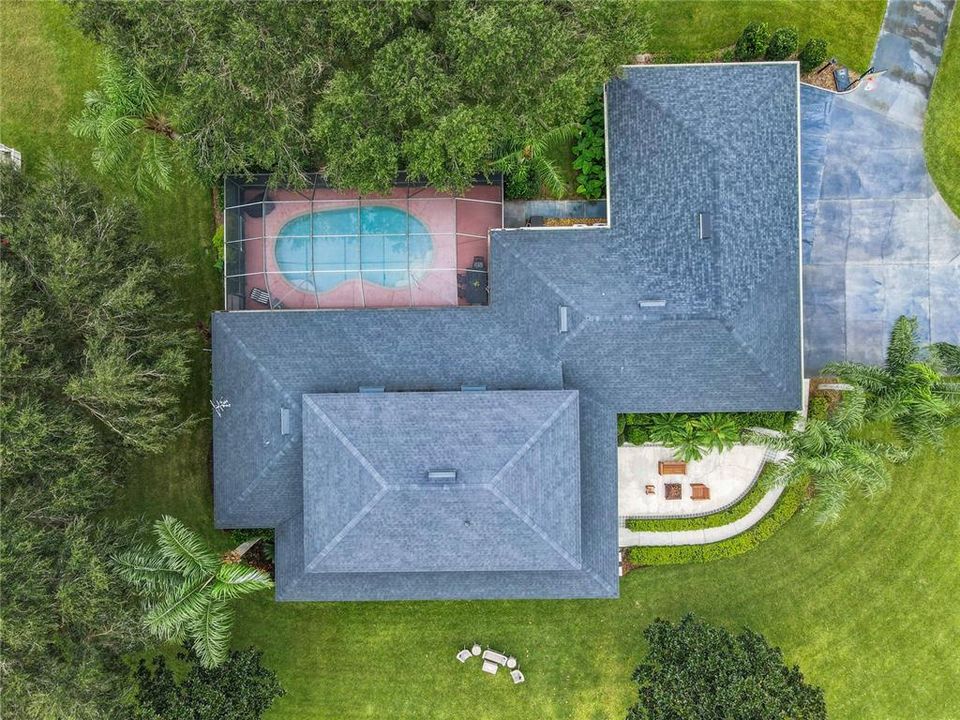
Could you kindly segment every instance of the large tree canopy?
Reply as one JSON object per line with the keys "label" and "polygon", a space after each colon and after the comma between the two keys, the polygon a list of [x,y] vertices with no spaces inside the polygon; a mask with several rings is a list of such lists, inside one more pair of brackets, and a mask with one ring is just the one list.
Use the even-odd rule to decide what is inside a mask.
{"label": "large tree canopy", "polygon": [[2,262],[0,296],[3,318],[0,335],[0,464],[3,468],[3,502],[0,507],[0,582],[3,588],[2,672],[5,717],[81,719],[113,717],[130,688],[123,655],[139,647],[145,638],[134,595],[118,577],[108,558],[128,548],[136,528],[103,520],[130,449],[157,449],[180,423],[178,399],[186,379],[185,336],[171,326],[170,298],[162,294],[162,263],[139,238],[137,216],[128,206],[105,202],[101,195],[64,167],[54,167],[40,180],[29,180],[6,164],[0,166]]}
{"label": "large tree canopy", "polygon": [[476,174],[488,171],[502,145],[526,141],[581,118],[595,90],[644,47],[648,23],[633,0],[534,0],[495,2],[488,0],[409,0],[402,2],[358,2],[347,0],[230,2],[222,0],[182,3],[73,0],[81,27],[102,42],[133,71],[144,74],[167,106],[155,109],[172,123],[179,151],[205,181],[255,168],[274,171],[278,180],[289,180],[322,165],[335,185],[368,191],[386,188],[400,170],[442,188],[462,187]]}
{"label": "large tree canopy", "polygon": [[639,687],[638,702],[628,711],[627,720],[702,720],[708,718],[731,720],[825,720],[827,716],[822,690],[805,682],[799,668],[787,666],[779,649],[769,645],[762,635],[747,629],[735,636],[722,628],[711,626],[688,614],[677,625],[662,619],[655,620],[644,632],[649,648],[647,658],[636,669],[633,678]]}

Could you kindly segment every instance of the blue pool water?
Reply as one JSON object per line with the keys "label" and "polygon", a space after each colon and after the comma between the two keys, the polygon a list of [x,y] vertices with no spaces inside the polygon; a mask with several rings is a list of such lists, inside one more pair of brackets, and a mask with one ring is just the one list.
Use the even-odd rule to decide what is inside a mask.
{"label": "blue pool water", "polygon": [[403,210],[388,206],[369,206],[360,208],[340,208],[315,212],[294,218],[283,226],[275,242],[274,253],[279,268],[290,283],[302,290],[325,292],[348,280],[360,278],[389,288],[406,286],[417,269],[429,267],[432,251],[432,240],[426,227],[419,219]]}

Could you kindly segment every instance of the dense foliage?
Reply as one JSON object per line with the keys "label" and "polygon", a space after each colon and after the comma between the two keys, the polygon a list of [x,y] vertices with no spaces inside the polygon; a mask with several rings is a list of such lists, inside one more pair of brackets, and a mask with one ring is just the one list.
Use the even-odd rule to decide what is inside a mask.
{"label": "dense foliage", "polygon": [[618,427],[619,443],[627,442],[637,445],[653,442],[677,449],[679,458],[689,460],[700,459],[704,453],[714,450],[720,452],[728,449],[740,439],[743,431],[757,427],[781,431],[788,430],[794,422],[795,412],[765,412],[733,413],[714,413],[698,415],[690,415],[681,413],[663,414],[647,414],[629,413],[618,416]]}
{"label": "dense foliage", "polygon": [[799,32],[796,28],[790,27],[783,27],[774,31],[770,38],[765,54],[765,59],[773,61],[780,61],[788,59],[797,51],[799,40]]}
{"label": "dense foliage", "polygon": [[653,546],[638,546],[630,548],[628,557],[634,566],[704,563],[735,556],[748,552],[767,540],[795,515],[804,503],[806,495],[806,487],[800,484],[785,487],[775,506],[758,522],[747,530],[733,537],[713,543],[693,545]]}
{"label": "dense foliage", "polygon": [[541,187],[545,187],[550,193],[560,199],[566,191],[566,182],[560,169],[553,157],[556,152],[569,145],[578,132],[578,125],[571,123],[546,132],[541,135],[524,140],[513,139],[507,140],[498,152],[499,158],[492,164],[495,169],[504,173],[505,179],[505,194],[508,199],[517,199],[533,197],[539,194]]}
{"label": "dense foliage", "polygon": [[142,659],[135,674],[136,684],[136,720],[259,720],[277,698],[285,694],[274,672],[261,665],[262,652],[250,648],[242,651],[231,651],[223,663],[215,668],[204,668],[193,651],[178,654],[178,659],[189,664],[186,672],[180,680],[167,665],[163,656],[157,656],[148,664]]}
{"label": "dense foliage", "polygon": [[273,587],[270,575],[261,570],[242,563],[239,557],[222,557],[208,547],[201,537],[174,518],[165,516],[154,523],[155,547],[141,545],[114,558],[120,574],[144,596],[144,623],[147,629],[163,641],[183,641],[188,637],[202,667],[211,668],[223,663],[227,659],[233,615],[229,602],[254,592]]}
{"label": "dense foliage", "polygon": [[866,395],[872,419],[892,421],[894,429],[905,446],[913,452],[926,443],[942,447],[946,429],[960,424],[960,382],[954,381],[941,375],[941,371],[951,372],[949,366],[959,353],[960,349],[947,343],[941,343],[929,349],[922,347],[917,337],[917,321],[915,317],[900,316],[892,328],[884,365],[878,366],[849,362],[830,363],[824,369],[825,373],[838,375],[842,380],[862,388]]}
{"label": "dense foliage", "polygon": [[577,141],[573,147],[574,160],[573,166],[577,173],[577,193],[588,199],[597,199],[605,195],[606,185],[604,100],[602,94],[598,94],[590,102],[583,120]]}
{"label": "dense foliage", "polygon": [[823,420],[809,417],[803,427],[784,434],[774,435],[755,433],[751,439],[785,452],[786,459],[775,466],[776,470],[770,478],[770,484],[804,485],[813,480],[816,491],[815,503],[818,521],[824,523],[836,521],[851,500],[857,496],[870,497],[887,488],[891,479],[887,462],[903,461],[905,454],[887,443],[874,442],[858,436],[864,424],[867,401],[862,391],[855,390],[846,393],[841,404]]}
{"label": "dense foliage", "polygon": [[822,689],[806,683],[798,666],[788,667],[779,648],[770,646],[762,635],[747,629],[735,635],[720,627],[712,626],[688,614],[677,624],[658,618],[643,632],[648,645],[647,656],[634,672],[633,679],[638,685],[638,701],[627,713],[627,720],[700,720],[704,718],[724,718],[728,720],[825,720],[827,716]]}
{"label": "dense foliage", "polygon": [[752,22],[745,27],[736,43],[734,51],[734,59],[741,62],[746,61],[756,60],[762,57],[766,50],[770,39],[770,30],[765,22]]}
{"label": "dense foliage", "polygon": [[134,598],[114,572],[108,557],[127,548],[135,528],[99,519],[112,498],[130,448],[156,449],[178,427],[178,399],[186,376],[185,336],[170,327],[175,316],[169,309],[168,293],[159,293],[162,264],[138,236],[138,216],[127,206],[108,202],[66,168],[55,166],[37,181],[0,164],[2,259],[0,299],[4,314],[0,350],[3,385],[0,400],[0,457],[3,467],[3,502],[0,508],[0,571],[4,588],[2,653],[5,717],[111,718],[128,690],[122,655],[141,646],[143,635]]}
{"label": "dense foliage", "polygon": [[644,47],[648,29],[640,4],[626,0],[546,0],[506,3],[478,0],[412,0],[408,2],[363,3],[350,0],[324,0],[308,4],[269,0],[241,3],[207,0],[185,3],[72,0],[80,27],[104,44],[133,73],[142,73],[163,100],[155,113],[169,120],[169,142],[206,183],[224,174],[258,168],[274,171],[278,180],[293,180],[322,164],[334,185],[368,191],[386,188],[401,169],[440,188],[460,188],[487,169],[504,140],[523,142],[581,118],[594,91]]}
{"label": "dense foliage", "polygon": [[803,46],[798,54],[798,58],[801,72],[808,73],[818,68],[818,66],[826,60],[827,54],[827,42],[820,38],[810,38]]}

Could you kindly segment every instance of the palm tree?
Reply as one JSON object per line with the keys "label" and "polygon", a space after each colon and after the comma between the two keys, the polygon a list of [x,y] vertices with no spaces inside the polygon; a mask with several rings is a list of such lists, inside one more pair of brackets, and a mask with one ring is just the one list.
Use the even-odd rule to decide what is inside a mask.
{"label": "palm tree", "polygon": [[493,168],[508,174],[525,173],[533,178],[536,182],[545,187],[558,198],[562,197],[567,190],[567,184],[559,168],[549,154],[554,150],[573,141],[579,130],[579,124],[571,123],[550,130],[536,137],[510,141],[501,148],[496,159],[492,164]]}
{"label": "palm tree", "polygon": [[104,53],[100,61],[99,76],[99,89],[88,91],[84,96],[85,107],[81,114],[70,123],[70,129],[77,137],[94,140],[96,144],[93,154],[93,164],[100,173],[111,175],[119,175],[130,181],[138,192],[146,193],[156,186],[165,190],[171,188],[174,159],[174,142],[180,139],[170,120],[162,111],[162,95],[139,67],[129,67],[113,54]]}
{"label": "palm tree", "polygon": [[162,641],[182,641],[189,637],[202,665],[209,668],[219,665],[227,657],[232,618],[229,602],[247,594],[272,587],[273,582],[267,573],[239,562],[240,558],[256,541],[248,541],[225,557],[220,557],[208,547],[200,537],[175,518],[164,516],[154,524],[156,547],[141,546],[114,558],[120,576],[135,586],[145,599],[145,627]]}
{"label": "palm tree", "polygon": [[715,413],[708,413],[696,418],[695,423],[700,444],[705,449],[709,451],[723,452],[734,446],[740,439],[739,427],[729,414]]}
{"label": "palm tree", "polygon": [[847,383],[865,390],[869,409],[875,419],[892,421],[895,430],[907,448],[914,451],[927,442],[942,447],[945,429],[960,422],[960,383],[945,380],[938,371],[941,365],[940,357],[949,357],[949,349],[925,353],[917,339],[917,321],[915,317],[900,316],[892,329],[884,365],[880,367],[851,362],[837,362],[828,364],[822,372],[837,376]]}
{"label": "palm tree", "polygon": [[772,431],[750,433],[750,439],[781,451],[785,455],[768,480],[772,485],[805,483],[812,480],[816,490],[817,520],[821,523],[832,523],[838,518],[853,496],[857,494],[870,497],[886,488],[891,480],[886,461],[901,461],[905,455],[891,446],[855,438],[851,434],[862,427],[867,404],[865,393],[856,389],[846,393],[843,402],[826,420],[808,419],[803,428],[784,433]]}

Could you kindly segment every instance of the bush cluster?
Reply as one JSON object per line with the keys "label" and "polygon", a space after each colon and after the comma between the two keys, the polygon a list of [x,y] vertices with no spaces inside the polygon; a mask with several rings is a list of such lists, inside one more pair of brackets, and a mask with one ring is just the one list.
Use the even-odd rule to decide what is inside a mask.
{"label": "bush cluster", "polygon": [[573,148],[574,159],[573,166],[578,172],[577,179],[577,193],[588,199],[598,199],[604,195],[606,176],[605,171],[604,114],[602,94],[598,94],[589,103],[587,113],[582,123],[579,137]]}
{"label": "bush cluster", "polygon": [[733,505],[723,511],[697,517],[687,518],[653,518],[647,519],[631,518],[626,521],[626,527],[630,530],[638,532],[663,532],[696,530],[722,526],[736,521],[745,516],[756,506],[769,490],[769,486],[765,480],[772,471],[772,466],[768,464],[764,468],[756,482],[746,495]]}
{"label": "bush cluster", "polygon": [[801,72],[806,73],[813,71],[822,63],[826,60],[827,54],[827,44],[825,40],[818,38],[810,38],[804,45],[800,51],[798,56]]}
{"label": "bush cluster", "polygon": [[[670,446],[669,435],[678,433],[685,424],[703,425],[706,415],[668,414],[650,414],[629,413],[618,415],[618,436],[619,444],[626,442],[636,445],[641,445],[650,442],[662,442]],[[790,411],[760,411],[740,413],[723,413],[722,417],[728,419],[736,427],[738,434],[751,427],[760,427],[785,432],[792,429],[797,413]],[[662,428],[657,432],[653,432],[657,427]]]}
{"label": "bush cluster", "polygon": [[536,198],[539,192],[539,185],[528,163],[520,163],[505,174],[504,183],[504,195],[507,200],[522,200]]}
{"label": "bush cluster", "polygon": [[785,60],[793,55],[797,50],[799,42],[799,33],[796,28],[788,27],[777,29],[771,36],[766,51],[765,56],[767,60],[776,61],[780,61]]}
{"label": "bush cluster", "polygon": [[745,27],[737,41],[734,52],[734,59],[741,62],[759,59],[765,52],[770,40],[770,30],[765,22],[751,22]]}
{"label": "bush cluster", "polygon": [[821,420],[827,420],[829,401],[825,396],[819,395],[815,395],[810,399],[810,403],[808,411],[808,416],[810,419]]}
{"label": "bush cluster", "polygon": [[741,534],[719,542],[701,545],[633,547],[629,549],[629,558],[631,563],[636,566],[705,563],[742,554],[751,550],[770,537],[788,521],[800,508],[805,498],[806,486],[801,484],[786,487],[774,508],[755,525]]}

